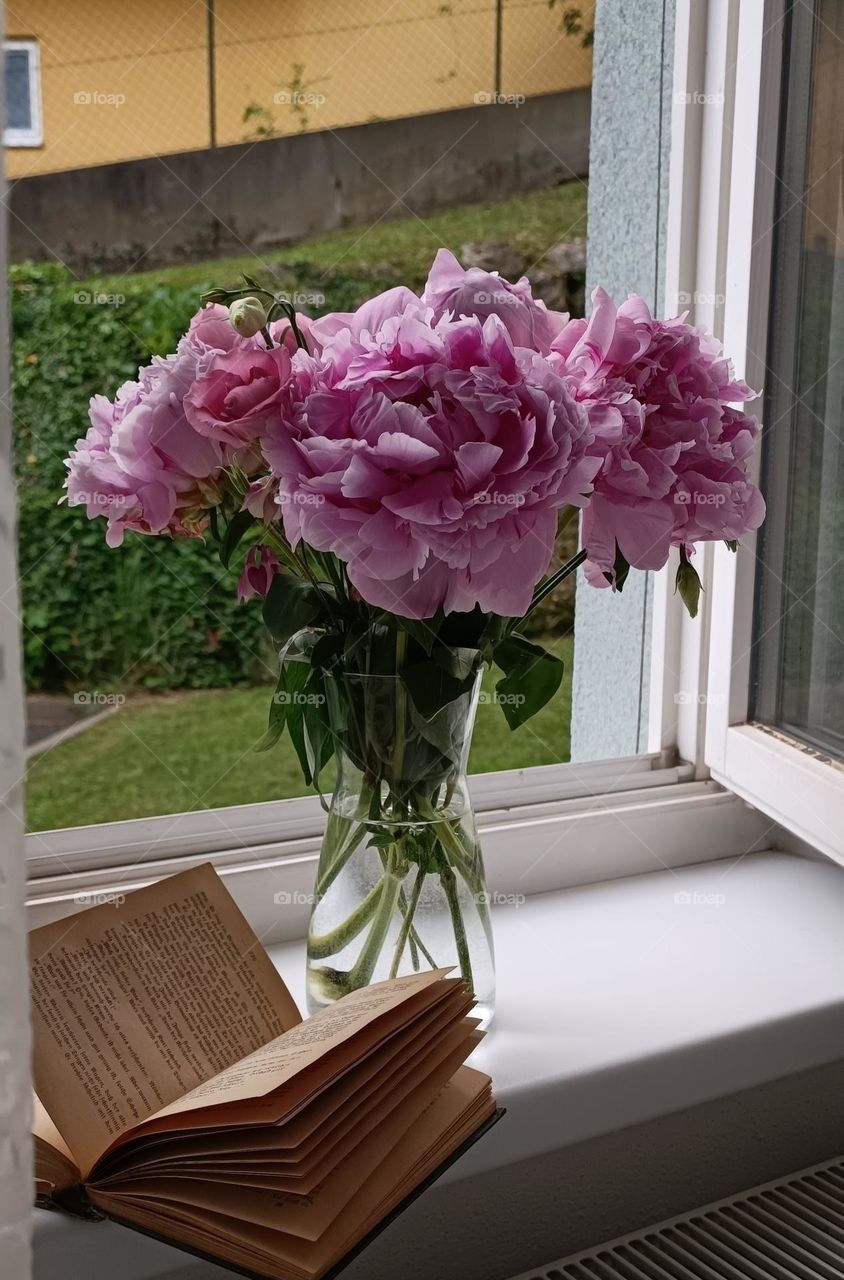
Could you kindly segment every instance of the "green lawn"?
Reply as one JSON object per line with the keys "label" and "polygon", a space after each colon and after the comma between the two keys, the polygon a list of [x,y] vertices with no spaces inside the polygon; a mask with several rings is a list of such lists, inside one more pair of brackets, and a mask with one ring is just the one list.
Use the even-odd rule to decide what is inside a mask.
{"label": "green lawn", "polygon": [[[250,688],[138,698],[76,737],[36,757],[30,763],[27,788],[27,813],[29,830],[41,830],[297,796],[305,791],[294,754],[286,736],[276,748],[263,754],[253,751],[265,728],[270,690]],[[470,765],[472,773],[552,763],[568,760],[571,701],[571,637],[545,642],[566,661],[566,676],[558,695],[529,723],[511,734],[499,708],[489,703],[480,705]],[[491,692],[496,676],[487,672],[485,688]]]}
{"label": "green lawn", "polygon": [[[150,286],[200,288],[212,282],[224,283],[238,280],[243,271],[254,275],[262,266],[306,264],[323,269],[329,277],[332,272],[389,275],[415,289],[423,282],[437,249],[444,245],[457,252],[465,242],[500,241],[523,253],[527,261],[538,260],[558,240],[584,240],[586,236],[586,183],[576,180],[500,202],[463,205],[421,218],[414,216],[388,219],[376,224],[345,228],[277,250],[211,262],[178,266],[134,275],[131,281]],[[103,292],[119,292],[126,276],[108,276],[91,283]]]}

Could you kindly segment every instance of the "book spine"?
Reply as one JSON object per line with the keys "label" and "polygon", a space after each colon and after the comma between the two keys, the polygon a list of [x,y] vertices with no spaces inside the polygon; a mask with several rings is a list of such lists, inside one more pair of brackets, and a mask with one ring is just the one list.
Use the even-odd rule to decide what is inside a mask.
{"label": "book spine", "polygon": [[91,1221],[105,1220],[106,1215],[94,1207],[89,1198],[85,1187],[82,1183],[74,1186],[54,1191],[51,1197],[37,1197],[36,1204],[40,1207],[47,1208]]}

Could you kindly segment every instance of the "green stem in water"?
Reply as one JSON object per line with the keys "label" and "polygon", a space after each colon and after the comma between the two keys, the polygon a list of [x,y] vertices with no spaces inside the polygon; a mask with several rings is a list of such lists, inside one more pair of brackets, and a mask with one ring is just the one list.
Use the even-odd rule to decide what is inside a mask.
{"label": "green stem in water", "polygon": [[413,919],[418,903],[424,878],[424,874],[420,866],[417,870],[416,877],[409,901],[405,907],[403,903],[404,920],[397,940],[389,973],[390,978],[395,978],[412,926]]}
{"label": "green stem in water", "polygon": [[310,959],[321,959],[335,955],[339,952],[360,933],[374,914],[380,901],[384,880],[380,880],[358,906],[343,923],[326,934],[318,935],[308,934],[308,954]]}
{"label": "green stem in water", "polygon": [[441,881],[451,915],[461,974],[470,992],[474,992],[474,984],[468,943],[457,890],[456,878],[453,870],[444,853],[441,853],[439,859],[439,869]]}
{"label": "green stem in water", "polygon": [[[434,969],[438,966],[432,955],[423,942],[419,933],[415,926],[412,926],[410,935],[411,948],[418,947],[428,964],[430,968]],[[414,961],[414,968],[418,970],[418,956]]]}
{"label": "green stem in water", "polygon": [[459,871],[472,895],[486,936],[491,946],[492,942],[492,930],[485,884],[483,878],[471,865],[467,858],[467,852],[459,836],[447,819],[439,817],[431,804],[425,801],[419,809],[428,820],[436,823],[436,836],[448,860]]}
{"label": "green stem in water", "polygon": [[355,964],[348,974],[347,984],[348,990],[354,990],[369,984],[383,945],[396,906],[402,880],[396,873],[396,854],[391,846],[387,861],[387,867],[381,883],[381,894],[378,909],[372,921],[368,936]]}
{"label": "green stem in water", "polygon": [[354,827],[345,844],[341,846],[317,883],[317,893],[320,897],[325,894],[360,844],[366,834],[366,828],[364,822],[360,821]]}

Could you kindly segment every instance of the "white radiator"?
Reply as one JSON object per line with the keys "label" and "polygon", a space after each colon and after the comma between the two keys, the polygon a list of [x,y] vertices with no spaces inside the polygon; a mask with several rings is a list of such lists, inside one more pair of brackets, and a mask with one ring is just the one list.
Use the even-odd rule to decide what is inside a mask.
{"label": "white radiator", "polygon": [[751,1190],[526,1273],[513,1280],[844,1280],[844,1159],[837,1159]]}

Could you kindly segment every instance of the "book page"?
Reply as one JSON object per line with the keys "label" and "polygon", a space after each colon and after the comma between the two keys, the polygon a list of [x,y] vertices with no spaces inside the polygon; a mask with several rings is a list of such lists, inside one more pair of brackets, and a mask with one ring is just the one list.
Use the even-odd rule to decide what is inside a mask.
{"label": "book page", "polygon": [[187,1176],[169,1177],[165,1174],[141,1179],[126,1178],[108,1189],[111,1194],[135,1195],[234,1216],[243,1222],[265,1227],[279,1226],[286,1233],[311,1241],[319,1239],[347,1204],[351,1203],[411,1127],[429,1108],[473,1046],[462,1028],[458,1030],[463,1042],[443,1063],[427,1074],[421,1071],[415,1088],[397,1099],[387,1097],[386,1113],[379,1124],[363,1138],[348,1158],[330,1169],[321,1183],[303,1186],[302,1190],[293,1194],[265,1185],[251,1186],[223,1172],[218,1180],[195,1179]]}
{"label": "book page", "polygon": [[122,1143],[112,1157],[97,1166],[96,1181],[99,1186],[130,1169],[135,1174],[155,1169],[180,1167],[185,1162],[221,1163],[232,1157],[281,1161],[293,1165],[318,1147],[325,1147],[355,1122],[364,1107],[388,1087],[397,1074],[406,1070],[430,1050],[457,1019],[469,1014],[474,1002],[469,994],[455,1009],[448,1000],[438,1002],[436,1016],[413,1023],[394,1034],[368,1056],[320,1092],[319,1096],[286,1121],[255,1127],[230,1126],[209,1132],[200,1128],[193,1136],[183,1131]]}
{"label": "book page", "polygon": [[120,905],[103,904],[30,933],[35,1085],[37,1092],[84,1174],[119,1136],[299,1023],[301,1018],[281,978],[213,868],[207,864],[127,895]]}
{"label": "book page", "polygon": [[[343,1062],[342,1050],[355,1037],[355,1055],[366,1051],[389,1033],[379,1023],[393,1014],[397,1025],[419,1015],[432,1003],[462,995],[462,987],[458,980],[443,978],[447,970],[432,970],[358,989],[323,1009],[288,1033],[268,1043],[161,1109],[143,1131],[154,1131],[158,1124],[174,1117],[183,1124],[191,1112],[205,1112],[208,1107],[261,1100],[295,1080],[318,1062],[327,1078],[354,1064],[347,1056]],[[246,1112],[232,1110],[233,1123],[246,1123]],[[371,1037],[364,1048],[356,1040],[368,1030]],[[199,1121],[206,1124],[209,1117],[205,1113]]]}
{"label": "book page", "polygon": [[282,1214],[267,1228],[236,1216],[236,1210],[228,1204],[224,1213],[187,1204],[177,1198],[170,1202],[140,1195],[131,1197],[92,1190],[91,1199],[114,1218],[132,1223],[192,1248],[204,1250],[216,1259],[284,1280],[319,1276],[336,1263],[495,1110],[487,1078],[465,1066],[460,1069],[427,1110],[402,1137],[371,1178],[361,1183],[352,1201],[339,1211],[328,1229],[316,1242],[287,1233]]}
{"label": "book page", "polygon": [[[337,1174],[352,1167],[358,1180],[365,1172],[359,1160],[362,1145],[390,1125],[392,1113],[432,1080],[443,1086],[482,1038],[482,1032],[467,1033],[465,1029],[456,1026],[443,1040],[442,1047],[423,1061],[410,1064],[398,1078],[386,1082],[384,1094],[371,1099],[369,1105],[349,1116],[349,1125],[338,1135],[330,1135],[328,1141],[313,1149],[298,1163],[245,1159],[241,1162],[215,1160],[166,1166],[156,1172],[144,1171],[142,1176],[148,1180],[176,1176],[193,1180],[275,1191],[298,1197],[309,1197]],[[326,1199],[332,1211],[339,1208],[341,1197],[335,1185],[326,1188]],[[112,1181],[106,1189],[120,1190],[119,1182]]]}
{"label": "book page", "polygon": [[50,1198],[54,1191],[77,1185],[80,1180],[80,1172],[66,1144],[56,1128],[38,1096],[34,1092],[32,1096],[33,1114],[32,1126],[35,1173],[36,1196]]}

